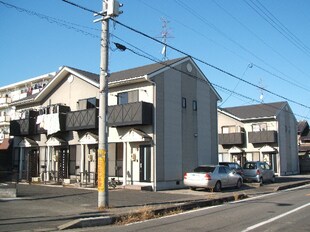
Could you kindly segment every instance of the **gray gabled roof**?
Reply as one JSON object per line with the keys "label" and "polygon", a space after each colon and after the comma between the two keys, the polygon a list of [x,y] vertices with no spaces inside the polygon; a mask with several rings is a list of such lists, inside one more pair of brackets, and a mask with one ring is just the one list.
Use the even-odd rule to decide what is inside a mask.
{"label": "gray gabled roof", "polygon": [[[178,62],[188,57],[182,57],[184,58],[179,58],[166,61],[158,63],[155,63],[139,67],[134,68],[111,73],[109,78],[108,81],[111,82],[119,81],[127,79],[149,75],[162,69],[167,67],[168,66]],[[99,75],[93,73],[78,69],[70,67],[69,68],[92,80],[98,83],[99,83]]]}
{"label": "gray gabled roof", "polygon": [[233,107],[223,108],[221,110],[228,113],[228,114],[232,115],[241,120],[254,119],[265,118],[269,118],[276,117],[279,113],[287,104],[287,102],[276,102],[274,103],[267,103],[251,105]]}
{"label": "gray gabled roof", "polygon": [[164,61],[166,62],[155,63],[143,66],[125,70],[117,72],[111,73],[110,77],[109,78],[109,82],[120,81],[126,79],[134,78],[135,77],[139,77],[147,75],[151,75],[151,74],[160,70],[167,67],[168,66],[178,62],[182,60],[188,58],[186,57],[182,57],[184,58],[180,58]]}

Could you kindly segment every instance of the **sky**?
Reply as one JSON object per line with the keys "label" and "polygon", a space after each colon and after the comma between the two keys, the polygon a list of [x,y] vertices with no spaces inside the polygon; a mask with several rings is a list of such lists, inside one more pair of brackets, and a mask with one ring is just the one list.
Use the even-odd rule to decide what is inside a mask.
{"label": "sky", "polygon": [[[310,120],[310,67],[309,63],[310,53],[310,0],[194,0],[190,1],[180,0],[120,0],[122,13],[116,20],[121,23],[110,21],[109,72],[114,72],[161,61],[165,58],[162,53],[163,45],[143,35],[147,35],[159,41],[163,41],[163,34],[166,34],[167,49],[166,58],[173,59],[190,55],[222,98],[218,105],[222,107],[229,107],[283,101],[287,101],[298,120]],[[67,3],[61,0],[0,0],[0,83],[1,87],[48,73],[58,71],[61,66],[68,66],[99,74],[100,58],[100,23],[93,23],[96,18],[92,12]],[[102,11],[102,0],[70,0],[74,3],[92,11]],[[114,43],[125,45],[128,49],[124,51],[118,50]]]}

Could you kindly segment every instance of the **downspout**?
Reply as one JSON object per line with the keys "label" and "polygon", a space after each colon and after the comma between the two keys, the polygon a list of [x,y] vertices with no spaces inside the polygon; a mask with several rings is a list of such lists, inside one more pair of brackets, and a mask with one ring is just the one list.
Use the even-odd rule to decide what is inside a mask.
{"label": "downspout", "polygon": [[152,81],[146,76],[145,75],[145,80],[149,82],[153,85],[153,106],[154,104],[153,111],[153,191],[156,192],[157,190],[157,174],[156,169],[157,171],[156,162],[157,159],[156,154],[156,143],[157,145],[156,136],[156,83]]}
{"label": "downspout", "polygon": [[277,165],[276,163],[277,167],[278,176],[281,176],[281,163],[280,148],[280,138],[279,127],[279,123],[276,116],[274,116],[274,118],[276,122],[277,132],[277,136],[278,150],[278,154]]}

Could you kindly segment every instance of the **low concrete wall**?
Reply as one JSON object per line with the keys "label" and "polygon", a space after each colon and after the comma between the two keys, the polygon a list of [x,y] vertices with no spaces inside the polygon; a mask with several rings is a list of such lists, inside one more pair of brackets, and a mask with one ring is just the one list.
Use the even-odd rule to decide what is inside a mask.
{"label": "low concrete wall", "polygon": [[17,190],[16,186],[5,184],[0,184],[0,198],[13,198],[17,197]]}

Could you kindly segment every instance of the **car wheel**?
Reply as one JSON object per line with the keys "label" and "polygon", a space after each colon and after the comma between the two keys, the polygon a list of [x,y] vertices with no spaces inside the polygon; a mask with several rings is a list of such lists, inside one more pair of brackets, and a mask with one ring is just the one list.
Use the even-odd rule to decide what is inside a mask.
{"label": "car wheel", "polygon": [[241,179],[238,179],[236,186],[237,189],[240,189],[242,185],[242,183]]}
{"label": "car wheel", "polygon": [[195,191],[197,189],[194,187],[190,187],[191,190]]}
{"label": "car wheel", "polygon": [[220,192],[221,190],[221,182],[219,181],[217,181],[213,189],[213,192]]}

